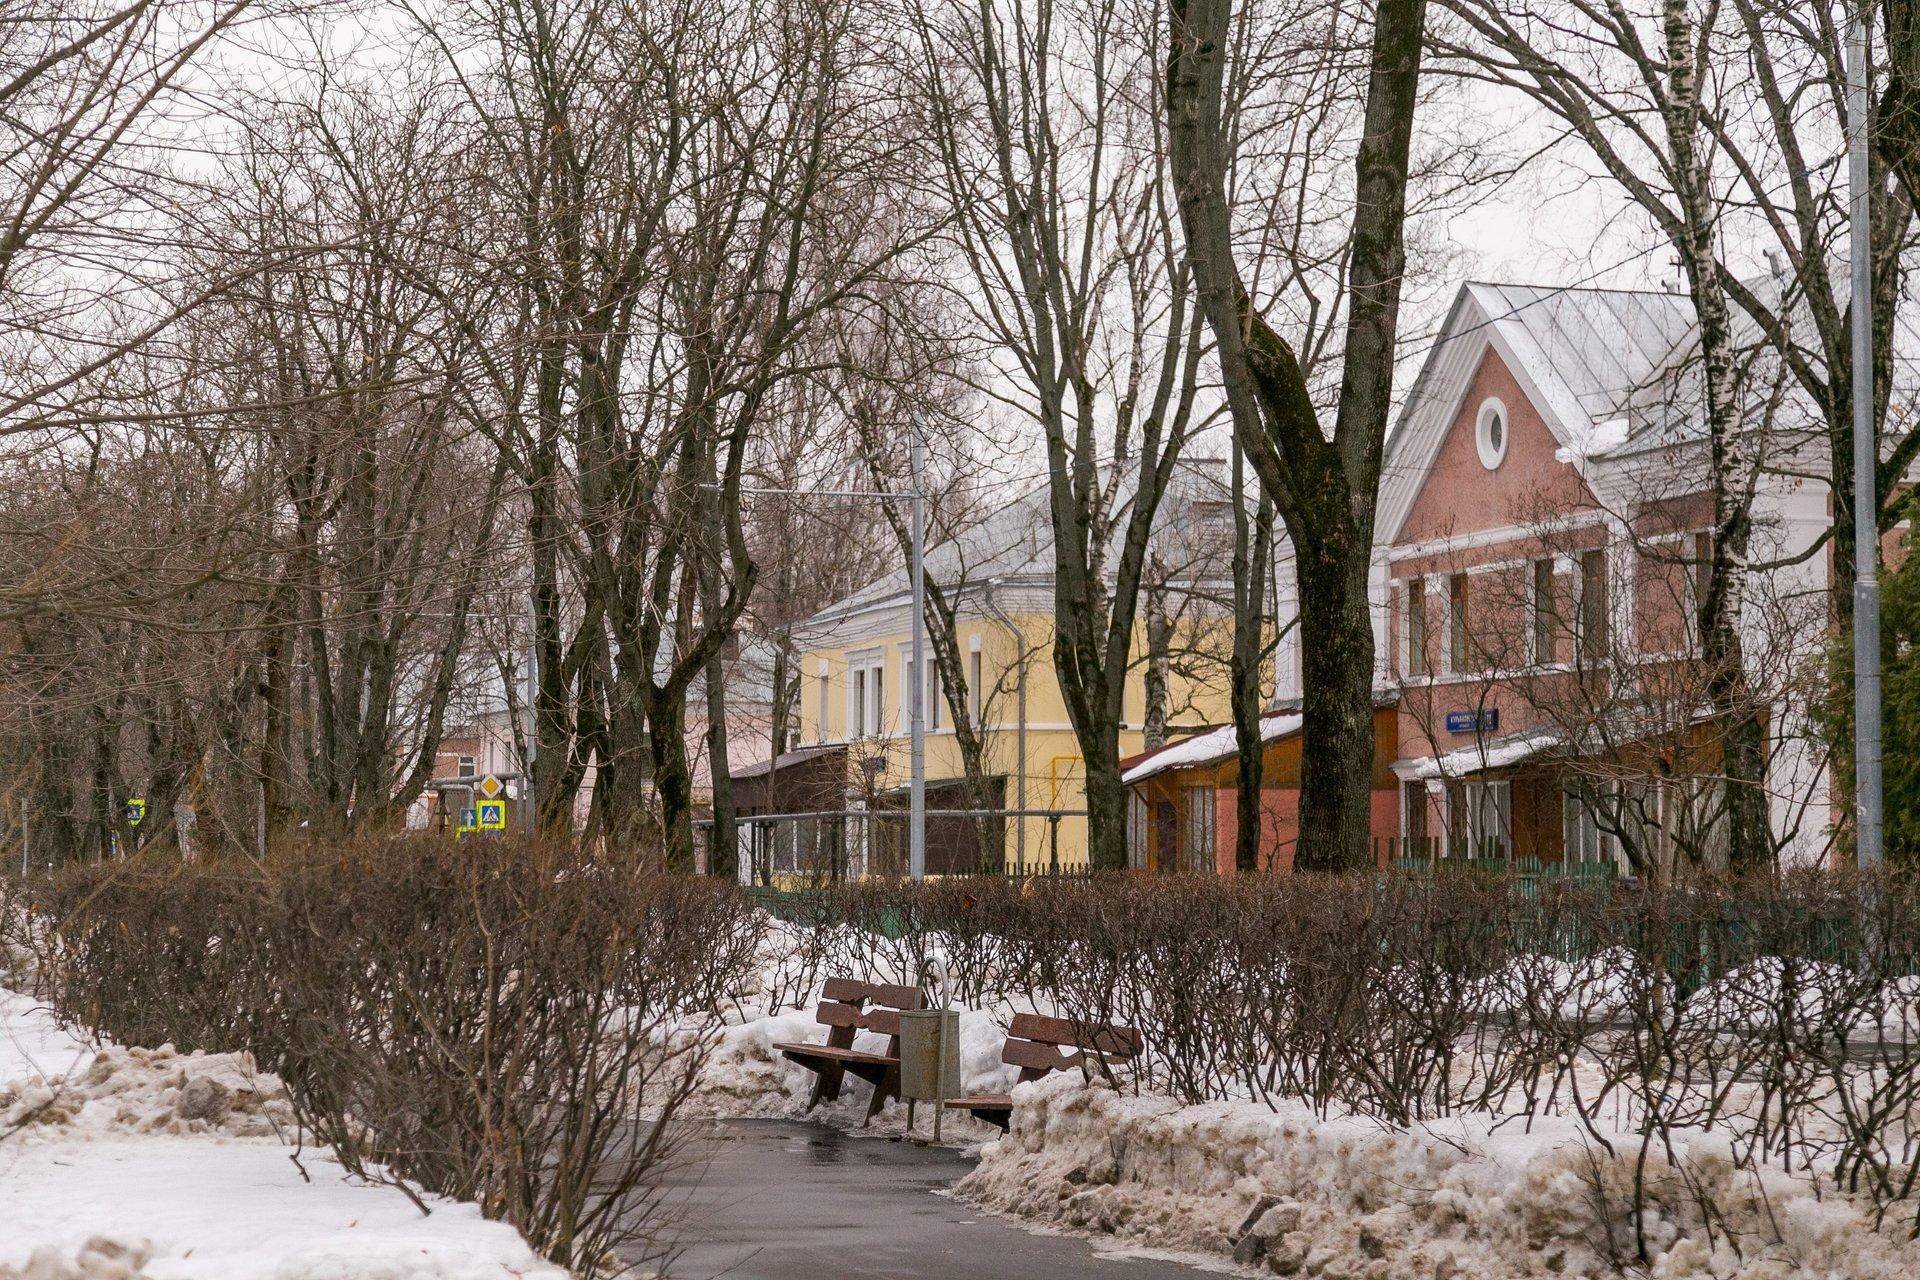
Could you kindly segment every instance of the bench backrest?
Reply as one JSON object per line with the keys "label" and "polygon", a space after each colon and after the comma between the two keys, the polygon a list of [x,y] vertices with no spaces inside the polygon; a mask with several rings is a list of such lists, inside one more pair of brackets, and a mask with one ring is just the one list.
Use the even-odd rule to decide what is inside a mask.
{"label": "bench backrest", "polygon": [[1144,1049],[1144,1040],[1138,1029],[1104,1024],[1087,1024],[1029,1013],[1018,1013],[1012,1019],[1001,1062],[1021,1068],[1019,1079],[1024,1082],[1040,1078],[1052,1072],[1081,1066],[1089,1056],[1101,1063],[1127,1063]]}
{"label": "bench backrest", "polygon": [[857,1032],[863,1030],[896,1038],[900,1035],[898,1011],[925,1008],[925,995],[916,987],[865,982],[840,978],[831,978],[825,983],[822,1000],[816,1012],[817,1021],[829,1028],[827,1046],[850,1049]]}

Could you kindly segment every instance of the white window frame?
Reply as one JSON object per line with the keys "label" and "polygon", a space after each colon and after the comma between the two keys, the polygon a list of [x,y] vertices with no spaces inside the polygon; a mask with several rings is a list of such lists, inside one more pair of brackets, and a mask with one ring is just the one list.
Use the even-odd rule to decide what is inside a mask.
{"label": "white window frame", "polygon": [[[1463,856],[1471,858],[1489,856],[1511,857],[1513,849],[1512,818],[1512,784],[1510,779],[1455,779],[1443,791],[1447,844],[1452,847],[1457,836],[1456,816],[1464,816],[1466,829]],[[1485,830],[1490,801],[1497,830],[1491,833]],[[1465,810],[1464,815],[1455,815],[1456,787],[1458,802]],[[1494,847],[1492,855],[1486,851],[1490,839]],[[1455,850],[1450,847],[1448,852],[1451,857]]]}
{"label": "white window frame", "polygon": [[879,736],[883,733],[885,707],[884,686],[885,659],[880,650],[870,650],[848,655],[847,726],[847,741]]}
{"label": "white window frame", "polygon": [[[1483,468],[1490,472],[1498,469],[1508,454],[1512,431],[1511,416],[1502,400],[1497,397],[1489,397],[1481,403],[1476,415],[1475,426],[1475,441],[1478,458]],[[1490,439],[1490,425],[1497,417],[1500,427],[1498,442]]]}
{"label": "white window frame", "polygon": [[975,632],[970,638],[969,646],[968,697],[969,716],[973,729],[984,729],[984,665],[982,636]]}
{"label": "white window frame", "polygon": [[822,663],[816,672],[817,688],[817,699],[816,708],[817,720],[815,740],[818,744],[829,741],[830,725],[831,688],[829,671],[826,664]]}
{"label": "white window frame", "polygon": [[1186,786],[1182,791],[1181,835],[1184,870],[1196,872],[1211,872],[1217,869],[1217,790],[1211,784]]}

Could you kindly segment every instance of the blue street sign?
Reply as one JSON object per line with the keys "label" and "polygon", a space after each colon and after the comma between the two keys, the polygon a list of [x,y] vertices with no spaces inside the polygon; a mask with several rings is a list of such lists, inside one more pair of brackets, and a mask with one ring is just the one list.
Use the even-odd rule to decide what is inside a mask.
{"label": "blue street sign", "polygon": [[1445,717],[1446,732],[1457,734],[1497,731],[1499,724],[1499,712],[1497,708],[1478,711],[1460,711],[1448,712]]}

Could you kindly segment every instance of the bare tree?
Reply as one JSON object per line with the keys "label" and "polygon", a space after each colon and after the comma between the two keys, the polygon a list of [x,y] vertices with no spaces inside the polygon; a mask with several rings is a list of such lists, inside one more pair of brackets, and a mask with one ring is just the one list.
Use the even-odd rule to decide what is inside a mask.
{"label": "bare tree", "polygon": [[1083,760],[1090,864],[1102,869],[1126,866],[1125,797],[1119,770],[1119,730],[1150,536],[1159,506],[1193,425],[1202,329],[1190,303],[1191,279],[1175,228],[1150,26],[1126,0],[1041,0],[1036,4],[915,3],[912,12],[940,173],[955,215],[954,248],[967,273],[966,297],[1016,392],[1006,396],[1039,427],[1048,467],[1055,606],[1054,666]]}
{"label": "bare tree", "polygon": [[1176,191],[1202,310],[1208,321],[1235,430],[1293,540],[1301,601],[1305,729],[1297,866],[1306,869],[1352,868],[1368,863],[1374,647],[1368,592],[1374,511],[1390,397],[1405,253],[1403,236],[1414,115],[1419,86],[1425,0],[1384,0],[1375,7],[1363,132],[1356,154],[1345,342],[1339,398],[1331,432],[1324,427],[1296,349],[1260,314],[1238,268],[1227,183],[1233,140],[1226,127],[1224,99],[1232,6],[1227,0],[1173,0],[1169,13],[1166,93]]}

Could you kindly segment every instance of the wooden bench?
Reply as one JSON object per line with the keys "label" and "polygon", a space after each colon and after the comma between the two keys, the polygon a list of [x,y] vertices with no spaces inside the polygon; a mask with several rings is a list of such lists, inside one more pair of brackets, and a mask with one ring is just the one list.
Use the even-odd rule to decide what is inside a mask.
{"label": "wooden bench", "polygon": [[[1145,1047],[1141,1033],[1136,1029],[1110,1025],[1090,1025],[1028,1013],[1014,1015],[1001,1057],[1002,1063],[1020,1068],[1018,1079],[1020,1083],[1040,1079],[1052,1072],[1080,1067],[1090,1058],[1111,1064],[1131,1062]],[[1008,1131],[1013,1103],[1009,1095],[978,1095],[947,1100],[947,1106],[961,1109]]]}
{"label": "wooden bench", "polygon": [[[773,1045],[782,1055],[815,1073],[816,1081],[806,1109],[838,1098],[845,1075],[849,1072],[874,1086],[867,1117],[870,1121],[888,1099],[899,1097],[900,1049],[899,1011],[923,1009],[926,1000],[918,988],[834,978],[826,981],[816,1019],[829,1030],[824,1043],[793,1043]],[[862,1030],[890,1037],[883,1055],[857,1051],[852,1047],[856,1034]]]}

